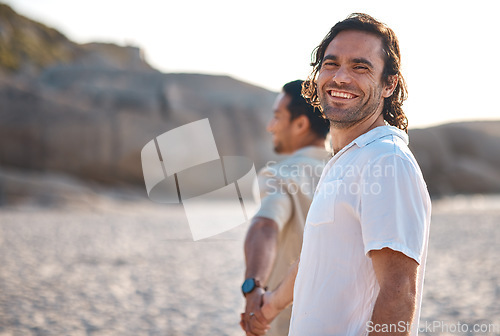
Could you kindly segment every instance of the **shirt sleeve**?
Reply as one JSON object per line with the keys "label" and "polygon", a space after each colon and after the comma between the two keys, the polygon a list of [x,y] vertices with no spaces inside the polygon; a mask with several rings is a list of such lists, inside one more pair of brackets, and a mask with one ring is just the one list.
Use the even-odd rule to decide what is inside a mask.
{"label": "shirt sleeve", "polygon": [[427,188],[419,169],[413,162],[398,155],[389,155],[379,159],[366,166],[362,173],[361,200],[360,207],[362,232],[365,251],[366,255],[370,250],[379,250],[386,247],[403,253],[420,264],[423,251],[426,232],[426,223],[430,209],[428,198]]}
{"label": "shirt sleeve", "polygon": [[292,212],[293,210],[291,198],[287,191],[286,182],[274,173],[273,170],[263,169],[259,173],[257,177],[257,181],[259,189],[259,194],[254,196],[261,198],[261,207],[253,217],[263,217],[271,219],[276,222],[280,229],[281,230],[291,217]]}

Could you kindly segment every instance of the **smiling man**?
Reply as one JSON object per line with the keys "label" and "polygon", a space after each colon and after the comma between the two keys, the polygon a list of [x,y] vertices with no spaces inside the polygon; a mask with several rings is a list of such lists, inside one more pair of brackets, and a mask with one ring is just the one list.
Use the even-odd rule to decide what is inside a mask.
{"label": "smiling man", "polygon": [[269,321],[294,299],[289,335],[300,336],[417,335],[430,220],[431,203],[423,177],[416,161],[408,148],[407,120],[401,106],[406,96],[406,88],[400,69],[400,54],[398,41],[393,31],[384,24],[365,14],[353,14],[333,27],[315,51],[312,74],[304,85],[303,92],[312,105],[320,107],[331,126],[332,143],[335,153],[324,169],[306,220],[302,249],[299,263],[275,291],[263,294],[262,319]]}

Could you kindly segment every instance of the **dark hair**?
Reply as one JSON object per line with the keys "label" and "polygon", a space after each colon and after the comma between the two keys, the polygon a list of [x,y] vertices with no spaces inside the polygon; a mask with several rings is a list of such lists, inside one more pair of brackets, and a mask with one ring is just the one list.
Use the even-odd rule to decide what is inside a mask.
{"label": "dark hair", "polygon": [[309,121],[311,129],[314,133],[325,139],[329,131],[330,123],[323,115],[318,108],[313,106],[306,101],[302,95],[302,86],[304,81],[300,80],[296,80],[283,85],[283,92],[292,98],[288,106],[291,117],[290,119],[293,120],[301,115],[306,115]]}
{"label": "dark hair", "polygon": [[311,65],[313,69],[307,80],[303,83],[303,95],[313,106],[320,107],[320,103],[317,93],[317,89],[316,78],[321,67],[325,52],[330,43],[340,32],[348,30],[354,30],[372,33],[381,38],[383,57],[385,61],[382,80],[385,84],[389,84],[389,77],[397,75],[398,83],[392,95],[384,99],[383,116],[385,121],[391,125],[395,126],[407,132],[408,122],[406,115],[402,109],[402,105],[408,94],[406,84],[400,70],[401,66],[401,58],[398,39],[392,29],[367,14],[359,13],[353,13],[344,20],[339,22],[334,26],[331,29],[320,44],[313,50]]}

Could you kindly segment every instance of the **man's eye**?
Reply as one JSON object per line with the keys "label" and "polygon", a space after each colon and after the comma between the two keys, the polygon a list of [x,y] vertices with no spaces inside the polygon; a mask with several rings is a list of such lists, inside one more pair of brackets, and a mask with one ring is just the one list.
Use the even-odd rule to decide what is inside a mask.
{"label": "man's eye", "polygon": [[333,62],[324,62],[323,65],[326,66],[334,66],[337,64]]}

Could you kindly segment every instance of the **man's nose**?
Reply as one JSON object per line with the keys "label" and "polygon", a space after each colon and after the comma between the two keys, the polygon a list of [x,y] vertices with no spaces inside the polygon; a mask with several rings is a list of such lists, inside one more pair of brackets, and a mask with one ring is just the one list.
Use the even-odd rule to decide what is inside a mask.
{"label": "man's nose", "polygon": [[275,123],[275,122],[274,118],[270,120],[267,125],[266,130],[270,133],[272,133]]}
{"label": "man's nose", "polygon": [[340,67],[339,67],[335,73],[334,78],[333,76],[333,81],[337,83],[338,84],[348,83],[351,81],[351,77],[350,73],[346,67],[342,66]]}

